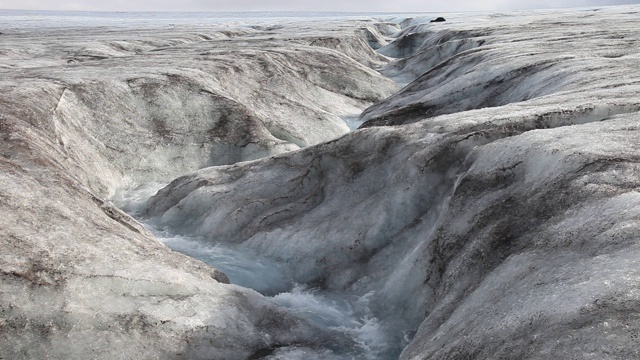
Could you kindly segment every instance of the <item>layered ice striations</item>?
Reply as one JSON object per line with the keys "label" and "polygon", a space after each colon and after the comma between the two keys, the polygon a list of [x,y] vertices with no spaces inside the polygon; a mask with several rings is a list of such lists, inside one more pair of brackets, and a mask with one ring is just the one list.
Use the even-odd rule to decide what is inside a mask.
{"label": "layered ice striations", "polygon": [[[330,38],[311,28],[303,29],[290,25],[279,29],[281,36],[273,37],[268,30],[189,28],[180,31],[163,29],[132,30],[114,40],[114,35],[90,28],[78,34],[71,30],[60,29],[48,31],[43,37],[32,30],[17,37],[4,36],[3,41],[10,50],[4,60],[2,87],[7,99],[4,114],[7,119],[30,117],[39,120],[32,125],[45,130],[51,145],[69,160],[67,165],[82,164],[71,170],[89,187],[100,190],[100,194],[110,195],[127,180],[132,188],[150,181],[167,182],[179,175],[205,167],[246,161],[294,150],[338,137],[350,131],[341,118],[353,115],[396,90],[395,84],[363,64],[383,65],[387,60],[376,54],[350,27]],[[43,105],[24,115],[22,106],[37,101]]]}
{"label": "layered ice striations", "polygon": [[634,35],[635,21],[629,20],[629,15],[609,9],[595,9],[565,13],[568,19],[556,19],[552,16],[544,17],[538,13],[518,14],[517,18],[495,15],[462,18],[440,24],[413,24],[402,30],[397,40],[382,48],[381,52],[400,59],[386,66],[381,72],[403,83],[409,83],[401,91],[366,110],[360,117],[365,126],[407,124],[443,114],[519,103],[521,107],[529,104],[534,108],[542,105],[574,103],[588,105],[602,98],[624,103],[634,103],[635,87],[629,85],[628,74],[635,73],[637,65],[636,41]]}
{"label": "layered ice striations", "polygon": [[[0,311],[0,358],[86,358],[86,353],[107,359],[130,351],[140,358],[294,359],[299,358],[414,359],[507,358],[530,359],[585,358],[631,359],[638,358],[639,308],[640,160],[640,94],[637,5],[611,8],[447,17],[447,23],[430,24],[419,19],[307,22],[214,30],[194,27],[169,32],[137,30],[124,34],[89,28],[83,35],[60,29],[45,33],[2,34],[7,56],[0,61],[0,170]],[[105,198],[159,230],[153,234]],[[391,97],[397,85],[371,68],[382,66],[381,72],[406,85]],[[351,133],[343,120],[363,127]],[[189,256],[172,252],[157,239]],[[357,121],[352,116],[371,105]]]}
{"label": "layered ice striations", "polygon": [[[0,213],[0,358],[115,358],[127,353],[138,358],[189,358],[245,359],[281,351],[331,352],[356,346],[342,331],[322,328],[283,309],[255,291],[228,283],[226,274],[195,259],[171,251],[131,217],[114,206],[107,197],[131,213],[137,213],[158,185],[205,166],[230,164],[294,150],[338,137],[349,131],[341,117],[353,114],[397,89],[394,83],[362,64],[381,60],[352,29],[370,25],[371,21],[302,24],[279,28],[278,35],[267,29],[192,27],[176,29],[130,29],[125,32],[97,28],[48,30],[26,29],[8,34],[3,29],[0,68]],[[329,26],[338,46],[311,44],[326,33],[317,27]],[[342,53],[357,45],[368,50],[355,59]]]}
{"label": "layered ice striations", "polygon": [[[368,109],[362,116],[366,128],[333,141],[296,152],[250,163],[208,169],[177,179],[151,199],[145,212],[157,222],[213,241],[241,244],[287,265],[295,281],[356,295],[374,294],[369,304],[374,316],[384,325],[388,340],[399,344],[407,334],[415,336],[401,358],[525,358],[611,355],[621,359],[636,353],[635,346],[627,332],[638,328],[637,319],[619,320],[618,315],[636,309],[636,295],[633,234],[637,232],[637,176],[639,89],[634,69],[638,64],[631,29],[638,24],[618,8],[599,11],[569,12],[574,22],[553,22],[554,15],[532,15],[509,21],[509,27],[466,18],[467,24],[420,25],[400,33],[398,40],[381,49],[388,55],[405,56],[383,70],[400,80],[417,77],[401,91]],[[619,18],[627,19],[588,39],[581,35]],[[616,220],[599,214],[619,203]],[[623,55],[612,61],[612,50]],[[604,327],[612,337],[603,340]],[[580,334],[584,341],[575,339],[570,333]],[[557,28],[548,31],[550,21]]]}

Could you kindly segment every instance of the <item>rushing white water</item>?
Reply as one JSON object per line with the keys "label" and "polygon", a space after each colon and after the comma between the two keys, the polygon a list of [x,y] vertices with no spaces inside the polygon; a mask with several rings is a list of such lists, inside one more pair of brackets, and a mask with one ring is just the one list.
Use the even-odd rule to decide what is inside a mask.
{"label": "rushing white water", "polygon": [[232,283],[253,289],[265,295],[275,295],[292,288],[293,284],[286,272],[279,264],[268,259],[262,258],[255,254],[249,249],[228,244],[209,244],[198,238],[193,238],[172,234],[165,230],[161,232],[155,231],[156,236],[165,244],[174,250],[200,260],[217,268],[226,273]]}
{"label": "rushing white water", "polygon": [[404,345],[394,343],[383,323],[372,314],[369,308],[369,299],[376,294],[371,292],[362,296],[334,293],[302,284],[297,284],[293,281],[289,270],[285,265],[259,255],[252,250],[241,245],[225,243],[211,243],[202,238],[177,234],[170,229],[160,229],[154,224],[141,218],[140,213],[146,202],[164,184],[152,183],[119,192],[112,197],[113,203],[141,221],[157,238],[171,249],[200,260],[221,270],[228,276],[231,283],[256,290],[293,314],[323,328],[331,329],[341,333],[355,344],[353,348],[309,354],[300,349],[290,349],[277,351],[272,356],[279,359],[296,359],[302,357],[309,359],[395,359]]}
{"label": "rushing white water", "polygon": [[[240,246],[222,243],[210,244],[199,238],[176,235],[167,230],[159,231],[148,225],[159,239],[172,249],[203,261],[225,272],[232,283],[253,289],[271,298],[273,302],[289,310],[292,314],[305,319],[318,326],[340,331],[355,342],[358,353],[332,354],[329,358],[344,359],[350,358],[369,359],[391,358],[398,355],[393,353],[392,344],[387,344],[387,336],[381,323],[369,311],[368,302],[373,292],[360,297],[351,295],[331,293],[293,282],[285,266],[256,254],[250,249]],[[294,354],[290,354],[286,357],[295,358]]]}

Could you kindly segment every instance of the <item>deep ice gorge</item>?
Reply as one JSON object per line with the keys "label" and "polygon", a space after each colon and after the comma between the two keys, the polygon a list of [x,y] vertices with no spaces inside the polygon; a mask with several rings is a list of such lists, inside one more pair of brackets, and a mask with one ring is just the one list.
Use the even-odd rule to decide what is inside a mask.
{"label": "deep ice gorge", "polygon": [[[104,359],[124,353],[136,358],[263,358],[398,357],[405,359],[514,358],[532,359],[591,358],[627,359],[640,357],[637,339],[639,328],[639,184],[640,37],[637,5],[609,8],[447,17],[447,24],[429,24],[427,19],[329,20],[234,28],[139,29],[125,33],[88,29],[80,35],[67,29],[27,30],[5,34],[0,65],[1,199],[0,242],[0,358],[85,358],[88,353]],[[168,250],[157,238],[175,248],[214,263],[245,256],[246,274],[227,268],[228,277],[265,295],[228,282],[227,275],[192,258]],[[360,118],[364,128],[350,133],[340,118],[352,119],[369,105]],[[107,199],[156,228],[158,238]],[[260,272],[267,280],[251,284],[251,272]],[[396,92],[396,85],[372,68],[407,86]]]}

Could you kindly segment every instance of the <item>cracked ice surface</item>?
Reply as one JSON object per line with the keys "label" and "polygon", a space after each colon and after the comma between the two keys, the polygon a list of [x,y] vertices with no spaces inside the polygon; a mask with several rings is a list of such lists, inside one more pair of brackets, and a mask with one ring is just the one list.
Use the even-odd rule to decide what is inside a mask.
{"label": "cracked ice surface", "polygon": [[[638,6],[448,17],[440,24],[426,24],[424,19],[288,22],[276,26],[129,30],[125,33],[92,28],[80,33],[63,29],[2,34],[0,142],[0,355],[8,358],[111,358],[124,352],[140,358],[326,358],[346,354],[358,358],[400,357],[401,359],[522,358],[638,358],[640,131]],[[227,275],[194,259],[169,250],[136,221],[104,199],[113,196],[114,202],[172,235],[172,246],[215,264],[229,259],[229,249],[250,249],[240,257],[277,285],[257,288],[271,297],[227,283]],[[396,86],[369,67],[385,66],[382,72],[409,85],[385,100]],[[366,128],[349,133],[341,117]],[[349,117],[373,103],[358,122]],[[160,183],[170,183],[147,200]]]}
{"label": "cracked ice surface", "polygon": [[[236,28],[227,26],[187,27],[179,29],[135,29],[113,33],[99,28],[73,29],[58,28],[43,32],[31,29],[3,35],[0,87],[5,94],[5,116],[31,117],[40,122],[34,125],[46,128],[61,155],[84,165],[74,170],[89,187],[98,187],[110,195],[127,180],[132,188],[150,181],[168,181],[177,176],[206,166],[230,164],[294,150],[338,137],[350,130],[341,117],[359,114],[364,108],[396,91],[396,85],[370,68],[384,64],[387,60],[370,49],[366,41],[345,24],[328,22],[315,25],[330,27],[336,36],[330,38],[310,24],[280,25],[278,36],[272,36],[272,30],[245,26]],[[33,104],[33,114],[21,114],[24,104]],[[46,121],[37,111],[48,111]]]}
{"label": "cracked ice surface", "polygon": [[[180,175],[206,166],[235,163],[289,151],[339,137],[350,130],[340,118],[358,112],[397,89],[395,84],[370,68],[388,61],[374,52],[355,28],[373,26],[373,20],[304,22],[273,28],[269,26],[186,26],[178,28],[152,27],[115,29],[86,26],[81,29],[8,26],[2,29],[0,51],[0,295],[0,358],[35,358],[197,358],[242,359],[276,351],[318,351],[327,353],[356,346],[339,331],[324,329],[291,314],[253,290],[229,284],[226,274],[201,262],[168,249],[136,221],[105,199],[110,198],[134,213],[147,199],[134,194],[142,194]],[[319,28],[330,27],[330,34]]]}
{"label": "cracked ice surface", "polygon": [[[401,343],[400,339],[418,329],[401,358],[529,358],[606,357],[623,359],[638,356],[634,335],[638,330],[638,246],[638,171],[640,103],[637,6],[611,8],[472,17],[440,24],[407,26],[381,53],[406,57],[391,63],[384,72],[411,83],[395,95],[368,109],[363,115],[366,128],[325,144],[250,163],[201,170],[176,180],[151,199],[145,213],[159,223],[218,242],[241,244],[288,265],[296,282],[316,284],[326,289],[361,295],[375,293],[369,306],[388,332],[389,340]],[[411,36],[413,49],[407,51],[404,36]]]}
{"label": "cracked ice surface", "polygon": [[382,53],[404,57],[387,66],[381,71],[401,82],[409,84],[399,92],[365,111],[360,119],[368,126],[411,123],[429,117],[475,109],[500,106],[515,103],[534,108],[551,104],[576,103],[586,105],[603,100],[612,107],[618,103],[637,104],[637,80],[638,47],[636,15],[637,7],[565,11],[561,15],[542,12],[486,15],[467,18],[454,18],[443,24],[412,24],[400,32],[396,41],[380,49]]}

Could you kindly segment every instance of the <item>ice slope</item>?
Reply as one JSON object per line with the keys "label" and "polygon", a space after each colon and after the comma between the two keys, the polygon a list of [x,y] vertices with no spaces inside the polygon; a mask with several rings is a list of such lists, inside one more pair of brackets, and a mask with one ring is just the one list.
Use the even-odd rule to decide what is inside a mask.
{"label": "ice slope", "polygon": [[[227,276],[218,270],[168,249],[141,225],[107,200],[119,189],[170,179],[209,165],[226,164],[293,150],[337,137],[349,130],[339,117],[361,111],[366,105],[389,94],[397,85],[360,63],[387,61],[372,51],[358,31],[373,21],[324,23],[302,23],[278,29],[192,27],[134,30],[97,28],[41,30],[37,28],[2,30],[0,48],[0,240],[0,359],[115,359],[201,358],[238,359],[263,356],[274,351],[330,351],[338,347],[347,349],[355,344],[289,313],[254,291],[227,283]],[[336,40],[312,45],[319,37]],[[350,49],[354,58],[341,53]]]}
{"label": "ice slope", "polygon": [[[46,115],[28,114],[34,126],[44,129],[71,163],[81,163],[82,167],[74,169],[87,185],[112,193],[125,176],[132,185],[153,181],[167,181],[181,174],[207,166],[234,163],[289,151],[335,138],[349,131],[341,117],[356,115],[373,102],[382,99],[396,89],[395,84],[359,62],[380,65],[387,61],[376,54],[357,33],[358,23],[352,28],[336,22],[323,25],[332,28],[331,37],[315,29],[311,24],[283,27],[277,31],[248,28],[230,29],[203,28],[132,30],[122,33],[88,28],[79,33],[74,30],[52,30],[42,34],[32,30],[3,36],[0,88],[4,94],[4,115],[21,117],[26,103],[44,102]],[[96,179],[97,171],[105,174]]]}
{"label": "ice slope", "polygon": [[380,52],[400,58],[383,69],[383,73],[401,82],[409,84],[393,96],[367,109],[360,118],[366,126],[404,124],[443,114],[529,101],[535,106],[551,102],[562,103],[580,98],[584,103],[599,98],[608,91],[607,97],[627,98],[626,102],[636,99],[635,87],[638,53],[636,7],[592,9],[564,12],[560,15],[551,12],[545,15],[539,12],[529,13],[499,14],[462,18],[451,18],[446,23],[428,24],[414,24],[402,30],[397,40],[382,48]]}
{"label": "ice slope", "polygon": [[[311,22],[219,30],[191,27],[120,32],[105,29],[26,31],[2,34],[0,104],[0,358],[212,358],[323,358],[358,347],[340,332],[319,328],[252,291],[226,283],[227,276],[203,263],[168,250],[142,226],[107,200],[118,189],[175,179],[145,205],[146,220],[188,236],[244,246],[281,264],[297,282],[367,300],[367,307],[387,337],[371,340],[394,344],[402,359],[512,358],[535,359],[580,358],[627,359],[638,358],[638,282],[639,168],[638,6],[449,18],[447,24],[424,24],[418,19],[397,22],[406,28],[398,33],[388,21]],[[386,62],[367,46],[379,47],[382,54],[404,57],[383,71],[401,81],[416,80],[398,94],[363,115],[370,125],[405,124],[401,126],[373,126],[333,139],[348,129],[338,120],[385,96],[396,86],[367,67]],[[292,302],[284,293],[273,301]]]}
{"label": "ice slope", "polygon": [[[637,334],[640,329],[638,276],[640,209],[638,165],[640,107],[638,6],[611,8],[494,15],[415,27],[427,46],[401,54],[409,57],[389,65],[400,76],[419,76],[409,86],[363,113],[367,128],[319,145],[257,161],[207,169],[177,179],[150,200],[145,215],[159,224],[215,242],[240,243],[287,265],[296,280],[331,290],[361,295],[374,291],[371,304],[374,314],[384,322],[392,342],[416,331],[413,340],[400,356],[404,359],[514,358],[529,359],[588,358],[626,359],[638,357]],[[390,56],[392,47],[404,48],[402,35],[382,51]]]}

